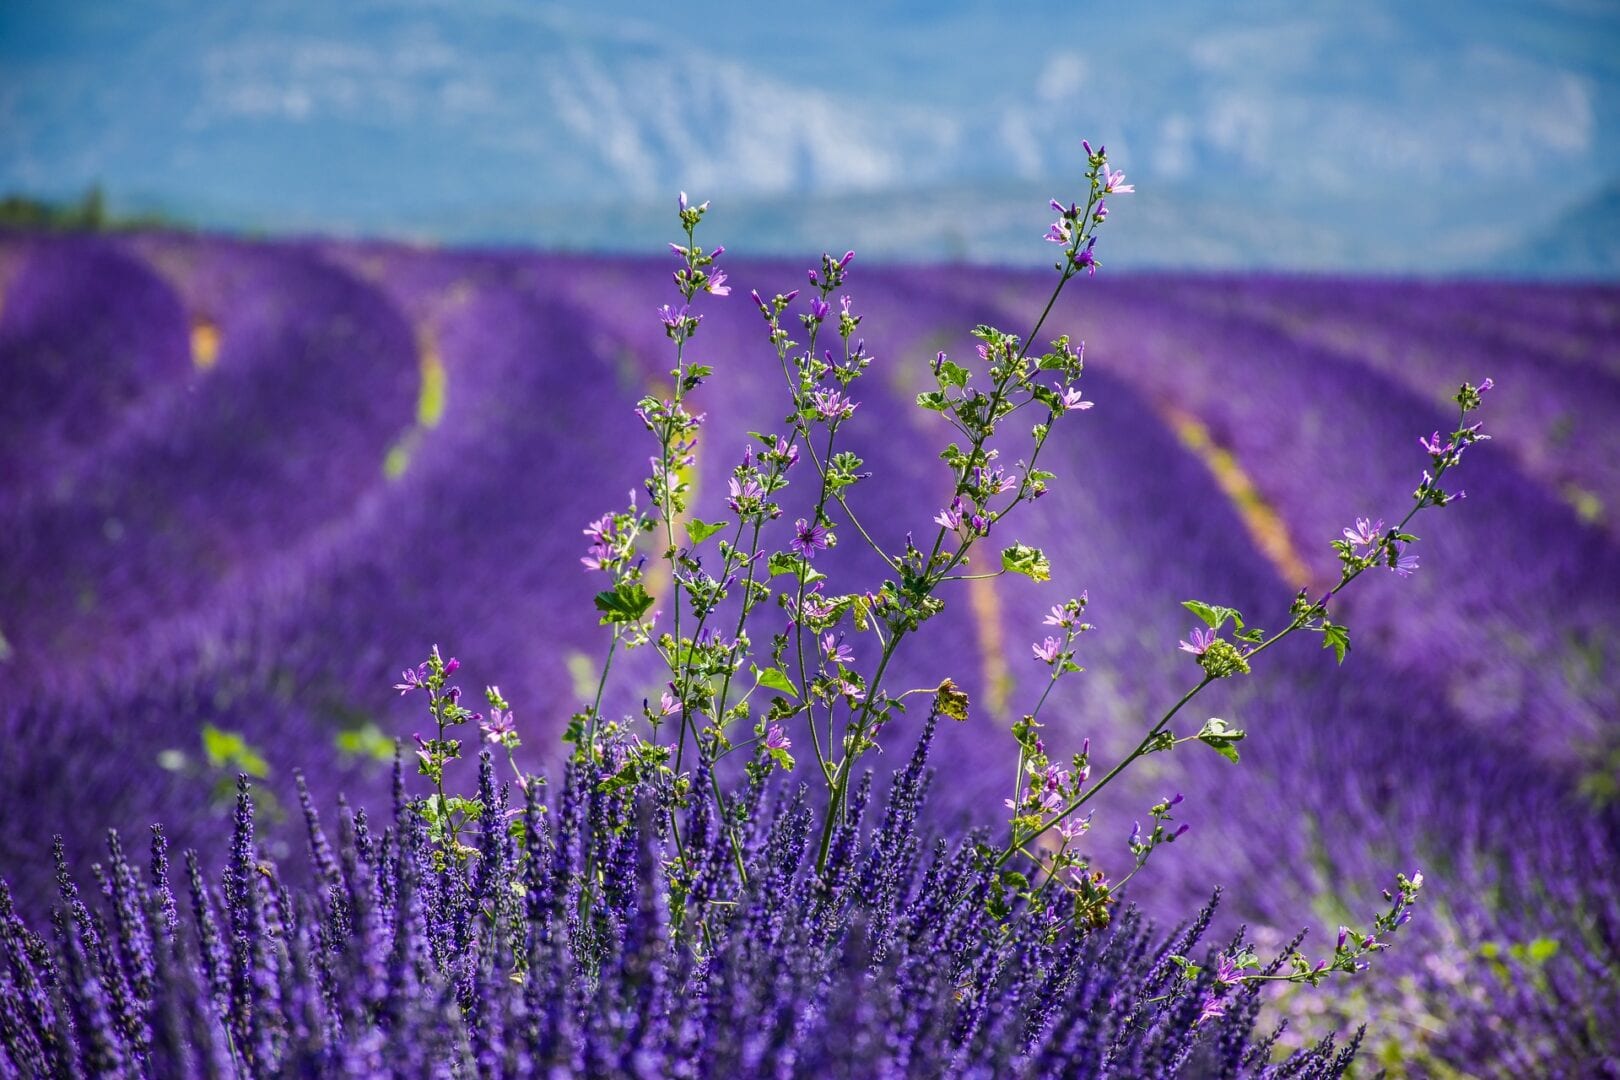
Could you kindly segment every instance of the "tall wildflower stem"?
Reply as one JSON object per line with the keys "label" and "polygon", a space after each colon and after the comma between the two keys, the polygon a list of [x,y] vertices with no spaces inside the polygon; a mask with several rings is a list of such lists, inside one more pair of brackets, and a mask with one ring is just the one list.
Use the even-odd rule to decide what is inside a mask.
{"label": "tall wildflower stem", "polygon": [[[1014,362],[1008,365],[1008,372],[994,386],[986,416],[991,420],[974,435],[970,451],[957,477],[952,494],[954,499],[964,493],[973,468],[994,428],[994,417],[1014,368],[1027,357],[1030,346],[1039,334],[1066,285],[1078,272],[1074,256],[1095,230],[1092,213],[1096,200],[1095,189],[1089,199],[1083,220],[1088,224],[1077,233],[1056,283],[1030,333],[1022,340]],[[880,700],[879,693],[889,662],[906,631],[898,628],[882,653],[879,665],[868,685],[866,698],[850,725],[852,730],[842,759],[836,767],[832,796],[822,830],[818,868],[824,867],[836,826],[841,819],[854,766],[861,753],[861,734]],[[941,552],[947,530],[942,526],[938,529],[925,567],[931,576],[925,594],[930,595],[947,574],[965,559],[973,543],[965,542],[943,569],[934,570],[934,564]],[[1003,513],[1019,503],[1023,497],[1023,488]],[[1031,456],[1031,469],[1036,458]]]}
{"label": "tall wildflower stem", "polygon": [[[1180,712],[1212,682],[1218,681],[1214,675],[1207,674],[1184,694],[1153,726],[1131,752],[1064,809],[1037,828],[1021,836],[1015,836],[1013,841],[998,857],[995,865],[1000,866],[1011,860],[1022,848],[1065,820],[1094,798],[1136,760],[1150,752],[1160,736]],[[1316,618],[1325,613],[1328,603],[1370,568],[1385,559],[1396,540],[1419,512],[1435,503],[1422,496],[1421,488],[1419,498],[1395,527],[1382,535],[1377,545],[1357,566],[1344,570],[1339,581],[1314,602],[1303,605],[1283,630],[1271,635],[1242,654],[1245,662],[1251,662],[1263,652],[1307,626]],[[1437,464],[1433,481],[1426,480],[1426,487],[1437,485],[1455,463],[1456,457],[1449,457]],[[1464,417],[1471,407],[1463,406]]]}

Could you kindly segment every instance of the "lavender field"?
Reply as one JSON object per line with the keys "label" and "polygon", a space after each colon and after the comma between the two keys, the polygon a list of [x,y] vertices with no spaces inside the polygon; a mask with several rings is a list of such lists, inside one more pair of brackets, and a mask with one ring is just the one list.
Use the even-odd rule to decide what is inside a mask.
{"label": "lavender field", "polygon": [[[963,581],[944,599],[972,617],[929,623],[897,661],[894,686],[932,686],[949,674],[971,694],[972,719],[939,730],[931,811],[940,821],[996,824],[1018,753],[1006,729],[1039,696],[1045,672],[1029,655],[1054,594],[1090,593],[1082,675],[1061,682],[1043,714],[1051,741],[1125,751],[1188,684],[1186,599],[1233,604],[1264,626],[1285,623],[1293,593],[1337,579],[1332,541],[1354,518],[1396,515],[1426,460],[1415,436],[1449,427],[1457,384],[1490,375],[1489,441],[1469,460],[1465,502],[1420,521],[1422,568],[1407,581],[1387,573],[1343,602],[1353,647],[1342,669],[1314,641],[1288,641],[1255,678],[1216,685],[1199,705],[1248,729],[1239,769],[1212,752],[1154,756],[1108,797],[1090,843],[1128,868],[1127,827],[1157,797],[1182,791],[1193,841],[1166,850],[1126,896],[1156,918],[1182,919],[1222,887],[1218,926],[1282,946],[1306,926],[1318,940],[1370,905],[1396,869],[1422,868],[1426,900],[1405,941],[1338,995],[1293,988],[1269,1000],[1291,1023],[1282,1045],[1368,1024],[1363,1061],[1401,1075],[1555,1075],[1580,1061],[1591,1075],[1620,1075],[1620,348],[1620,288],[1206,276],[1097,277],[1066,291],[1049,327],[1087,340],[1085,394],[1097,407],[1052,437],[1051,466],[1064,481],[1028,511],[1019,537],[1051,555],[1054,584]],[[662,261],[337,242],[266,242],[155,233],[0,237],[0,738],[9,780],[0,797],[0,871],[30,913],[51,904],[53,834],[87,862],[109,825],[134,836],[161,819],[177,846],[219,847],[236,772],[259,773],[265,850],[299,862],[293,770],[360,805],[386,805],[394,743],[422,723],[388,686],[435,641],[505,693],[524,722],[526,765],[556,765],[561,728],[593,688],[606,644],[592,607],[581,529],[638,487],[649,451],[634,404],[667,381],[668,343],[653,310],[669,289]],[[886,549],[928,529],[946,494],[938,416],[914,407],[937,351],[968,355],[975,322],[1024,330],[1050,288],[1033,272],[864,266],[857,260],[849,284],[874,362],[849,439],[875,476],[851,497]],[[709,303],[694,348],[725,377],[691,399],[708,416],[694,478],[698,516],[716,517],[748,434],[780,422],[780,373],[747,289],[770,295],[801,283],[797,263],[729,263],[736,295]],[[874,583],[885,568],[852,542],[827,554],[831,566]],[[620,712],[658,695],[659,674],[632,656]]]}

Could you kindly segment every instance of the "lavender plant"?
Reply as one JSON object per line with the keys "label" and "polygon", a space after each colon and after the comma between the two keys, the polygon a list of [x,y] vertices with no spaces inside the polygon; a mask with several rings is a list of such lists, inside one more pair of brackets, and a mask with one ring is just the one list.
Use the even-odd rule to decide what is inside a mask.
{"label": "lavender plant", "polygon": [[[928,538],[885,549],[856,512],[864,464],[838,437],[860,408],[850,392],[872,362],[846,285],[854,255],[822,257],[800,311],[798,291],[753,297],[782,374],[789,408],[780,431],[756,433],[728,480],[726,521],[693,516],[691,472],[703,419],[688,399],[715,372],[691,354],[704,297],[728,296],[727,274],[696,240],[707,206],[679,199],[678,302],[657,312],[675,354],[667,394],[644,397],[636,412],[656,443],[645,496],[589,524],[585,571],[606,576],[594,602],[609,640],[592,701],[568,726],[572,757],[552,803],[544,777],[521,770],[513,708],[493,685],[486,715],[462,706],[455,660],[435,650],[395,688],[425,698],[433,734],[415,736],[417,768],[433,790],[410,797],[396,762],[394,821],[376,836],[364,814],[347,814],[336,853],[303,792],[315,885],[301,889],[259,858],[245,779],[239,791],[230,865],[217,892],[190,858],[192,922],[181,928],[160,831],[146,883],[112,842],[99,878],[112,922],[85,906],[62,863],[54,939],[37,937],[0,901],[1,990],[7,1062],[20,1070],[167,1073],[468,1069],[692,1074],[1117,1072],[1340,1075],[1355,1052],[1326,1040],[1273,1063],[1275,1036],[1252,1032],[1263,984],[1312,984],[1360,970],[1410,918],[1423,875],[1401,876],[1366,930],[1341,929],[1331,954],[1311,962],[1295,942],[1269,958],[1242,935],[1214,950],[1200,944],[1212,907],[1164,937],[1118,906],[1121,892],[1157,851],[1187,831],[1173,819],[1182,794],[1156,802],[1129,838],[1130,870],[1116,876],[1083,846],[1093,817],[1079,812],[1137,760],[1197,741],[1235,762],[1246,732],[1219,718],[1178,729],[1180,714],[1209,684],[1250,674],[1262,653],[1298,631],[1316,632],[1342,662],[1350,634],[1334,617],[1340,592],[1374,568],[1411,574],[1414,515],[1455,499],[1440,482],[1483,433],[1466,421],[1492,383],[1460,388],[1458,428],[1423,442],[1431,465],[1396,527],[1360,519],[1335,543],[1341,577],[1320,596],[1296,595],[1283,630],[1267,635],[1230,606],[1186,601],[1201,625],[1183,643],[1201,677],[1094,783],[1090,742],[1065,761],[1048,753],[1038,720],[1056,682],[1077,672],[1087,593],[1053,606],[1033,658],[1050,669],[1039,699],[1011,729],[1016,764],[1005,839],[981,833],[930,843],[917,826],[937,720],[969,721],[969,699],[954,682],[898,691],[885,680],[900,646],[945,610],[954,583],[1011,574],[1049,581],[1053,567],[1041,549],[1006,538],[1010,514],[1044,495],[1055,476],[1037,465],[1054,425],[1093,407],[1079,392],[1085,346],[1063,335],[1032,351],[1065,285],[1097,270],[1096,236],[1125,180],[1089,143],[1086,204],[1053,202],[1058,281],[1027,335],[977,326],[977,363],[935,356],[932,389],[916,399],[958,436],[941,453],[950,481]],[[608,717],[604,703],[617,654],[650,648],[668,678],[637,716]],[[911,760],[893,776],[877,827],[864,829],[874,787],[865,762],[920,702],[927,704]],[[882,579],[839,593],[815,560],[841,541],[865,545]],[[472,726],[512,769],[515,787],[496,783],[492,752],[481,753],[476,790],[458,795],[447,779]],[[809,782],[783,792],[781,775],[801,770],[791,750],[807,738],[815,761]],[[813,493],[790,515],[786,491],[796,477]],[[740,1039],[723,1020],[752,1018]]]}

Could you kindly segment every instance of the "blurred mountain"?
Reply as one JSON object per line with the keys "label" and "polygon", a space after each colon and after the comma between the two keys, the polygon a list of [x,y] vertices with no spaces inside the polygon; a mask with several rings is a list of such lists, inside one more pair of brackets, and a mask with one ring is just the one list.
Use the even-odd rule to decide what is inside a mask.
{"label": "blurred mountain", "polygon": [[1502,215],[1533,191],[1535,220],[1546,221],[1620,174],[1620,4],[1595,3],[1329,2],[1304,9],[1276,0],[1217,6],[1166,0],[1147,9],[892,0],[826,15],[729,3],[677,7],[619,0],[583,5],[418,1],[234,6],[163,0],[148,5],[0,5],[0,188],[61,200],[100,183],[113,213],[161,213],[212,226],[279,232],[378,233],[436,241],[494,240],[643,251],[668,231],[667,203],[681,187],[735,212],[734,247],[771,252],[844,242],[880,254],[1040,262],[1045,198],[1075,191],[1081,171],[1080,137],[1105,142],[1140,192],[1110,225],[1119,266],[1278,267],[1429,272],[1502,268],[1524,244]]}
{"label": "blurred mountain", "polygon": [[1566,212],[1549,228],[1524,246],[1522,259],[1525,269],[1551,274],[1608,279],[1620,276],[1620,180]]}

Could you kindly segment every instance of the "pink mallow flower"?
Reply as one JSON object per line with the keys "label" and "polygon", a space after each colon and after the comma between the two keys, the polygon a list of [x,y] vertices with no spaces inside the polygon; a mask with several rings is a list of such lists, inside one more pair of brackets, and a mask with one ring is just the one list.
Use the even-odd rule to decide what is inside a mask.
{"label": "pink mallow flower", "polygon": [[1035,658],[1040,661],[1050,665],[1057,663],[1063,651],[1063,642],[1056,638],[1048,637],[1042,642],[1032,644],[1032,651]]}
{"label": "pink mallow flower", "polygon": [[1070,387],[1066,388],[1060,385],[1055,385],[1054,389],[1060,394],[1063,412],[1077,410],[1082,411],[1091,409],[1095,403],[1082,400],[1082,391],[1077,387]]}
{"label": "pink mallow flower", "polygon": [[489,717],[480,727],[483,732],[487,741],[491,743],[504,743],[509,735],[515,734],[515,720],[512,710],[505,710],[498,708],[492,708]]}
{"label": "pink mallow flower", "polygon": [[854,662],[854,654],[850,647],[842,643],[842,637],[830,631],[821,636],[821,645],[823,653],[829,662],[848,665]]}
{"label": "pink mallow flower", "polygon": [[1104,164],[1103,168],[1104,186],[1103,191],[1108,194],[1117,194],[1134,193],[1134,185],[1123,184],[1126,174],[1122,171],[1114,171]]}
{"label": "pink mallow flower", "polygon": [[1184,651],[1197,656],[1202,656],[1214,642],[1217,636],[1216,631],[1212,629],[1201,627],[1196,627],[1191,631],[1190,640],[1183,640],[1179,642],[1180,651]]}
{"label": "pink mallow flower", "polygon": [[402,673],[402,682],[395,684],[393,688],[400,691],[402,696],[416,689],[423,689],[427,687],[426,681],[429,673],[428,665],[424,664],[415,669],[405,669]]}
{"label": "pink mallow flower", "polygon": [[1353,527],[1343,529],[1343,536],[1352,543],[1367,547],[1375,546],[1382,538],[1384,530],[1384,524],[1383,520],[1371,521],[1366,518],[1357,518]]}

